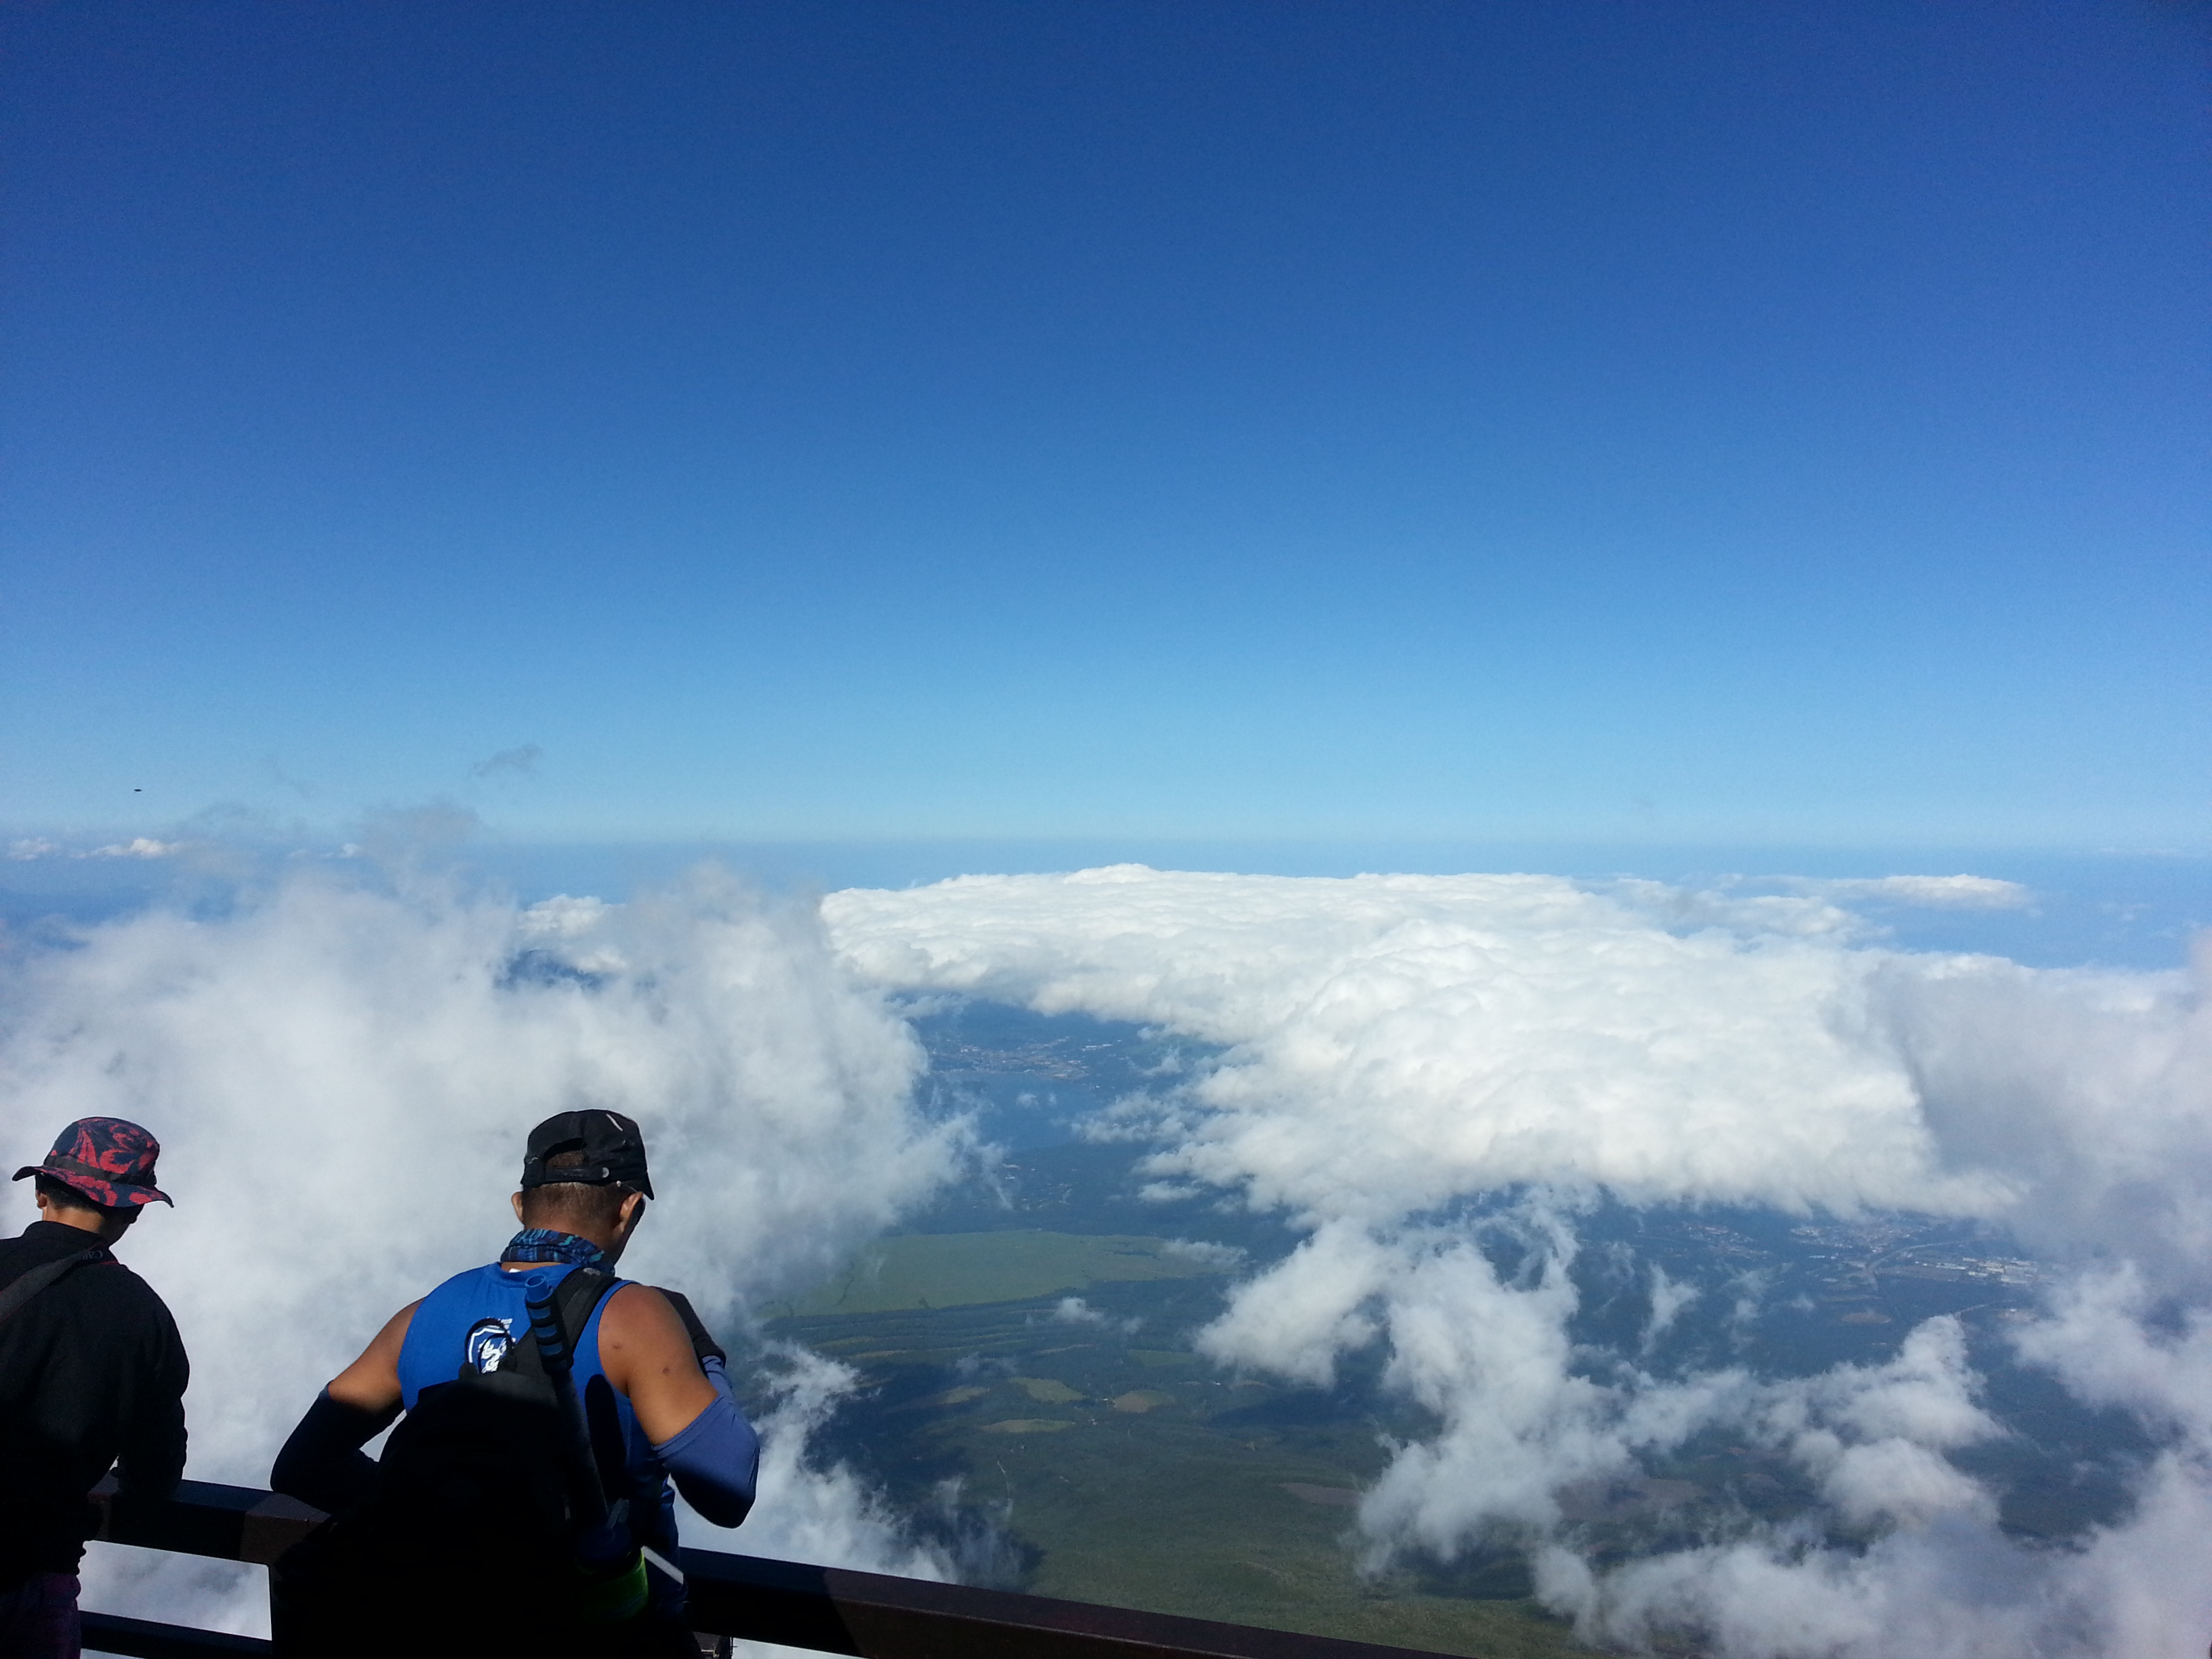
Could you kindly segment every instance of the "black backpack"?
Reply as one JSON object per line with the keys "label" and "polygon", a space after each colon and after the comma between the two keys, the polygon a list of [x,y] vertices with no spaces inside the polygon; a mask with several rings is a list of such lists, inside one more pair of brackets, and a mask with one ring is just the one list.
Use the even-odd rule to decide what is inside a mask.
{"label": "black backpack", "polygon": [[[509,1345],[493,1371],[481,1373],[464,1362],[453,1381],[426,1388],[390,1436],[368,1495],[285,1556],[272,1582],[273,1632],[280,1654],[481,1655],[488,1641],[522,1640],[526,1653],[598,1653],[608,1648],[580,1620],[574,1546],[581,1468],[532,1335]],[[611,1503],[627,1498],[626,1468],[612,1389],[596,1376],[584,1396],[599,1477]],[[599,1301],[620,1281],[605,1273],[580,1267],[563,1277],[554,1304],[571,1352]]]}

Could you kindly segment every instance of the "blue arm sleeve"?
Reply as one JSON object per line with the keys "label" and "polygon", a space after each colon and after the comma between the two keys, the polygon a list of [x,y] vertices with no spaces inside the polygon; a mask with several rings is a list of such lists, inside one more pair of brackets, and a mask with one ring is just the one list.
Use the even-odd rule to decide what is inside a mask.
{"label": "blue arm sleeve", "polygon": [[653,1448],[682,1494],[702,1516],[717,1526],[734,1527],[743,1522],[754,1501],[759,1454],[758,1437],[736,1405],[720,1358],[709,1354],[701,1364],[718,1397],[676,1436]]}

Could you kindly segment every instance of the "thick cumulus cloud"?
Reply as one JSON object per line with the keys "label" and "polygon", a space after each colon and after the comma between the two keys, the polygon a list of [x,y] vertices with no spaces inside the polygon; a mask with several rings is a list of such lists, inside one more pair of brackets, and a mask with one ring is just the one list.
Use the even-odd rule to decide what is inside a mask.
{"label": "thick cumulus cloud", "polygon": [[[948,1176],[962,1158],[962,1129],[918,1119],[910,1101],[924,1058],[909,1029],[832,959],[811,913],[767,904],[712,873],[624,907],[564,899],[528,908],[424,883],[392,890],[305,874],[216,920],[160,909],[86,931],[71,946],[16,957],[6,977],[0,1123],[15,1161],[34,1161],[62,1122],[95,1113],[143,1121],[163,1140],[162,1177],[177,1206],[147,1215],[121,1249],[173,1306],[192,1358],[191,1472],[198,1478],[260,1485],[290,1424],[389,1314],[454,1271],[493,1258],[514,1226],[507,1207],[527,1127],[559,1109],[597,1105],[633,1115],[646,1127],[658,1199],[623,1266],[632,1277],[684,1289],[711,1322],[738,1322],[750,1302],[804,1287]],[[763,1495],[747,1547],[912,1572],[935,1569],[848,1473],[807,1469],[801,1448],[836,1377],[794,1360],[777,1380]],[[200,1614],[251,1625],[252,1595],[226,1611],[204,1605],[240,1574],[135,1553],[94,1551],[88,1604],[125,1611],[198,1598]]]}
{"label": "thick cumulus cloud", "polygon": [[[1196,1092],[1208,1109],[1180,1158],[1188,1172],[1318,1219],[1395,1218],[1473,1191],[1534,1181],[1600,1183],[1627,1198],[1994,1212],[2012,1195],[1996,1171],[1945,1167],[1908,1073],[1869,1029],[1885,957],[1780,932],[1676,927],[1678,917],[1545,876],[1375,877],[1338,881],[1165,873],[1122,866],[1065,878],[968,878],[908,893],[841,892],[824,905],[845,951],[870,977],[1171,1026],[1232,1049]],[[1753,914],[1765,925],[1826,907],[1770,898]]]}
{"label": "thick cumulus cloud", "polygon": [[[1151,1023],[1223,1046],[1220,1062],[1173,1096],[1127,1109],[1160,1138],[1162,1183],[1222,1187],[1291,1214],[1308,1236],[1287,1258],[1242,1283],[1200,1343],[1219,1361],[1322,1384],[1351,1350],[1385,1344],[1387,1382],[1431,1413],[1437,1431],[1399,1449],[1358,1514],[1373,1559],[1509,1538],[1530,1551],[1542,1594],[1593,1638],[1633,1647],[1686,1626],[1724,1656],[2029,1653],[2195,1656],[2212,1630],[2212,1580],[2198,1562],[2212,1498],[2212,1018],[2190,976],[2036,971],[1995,959],[1879,949],[1849,902],[2018,905],[2008,884],[1956,877],[1782,884],[1765,894],[1502,875],[1298,879],[1162,872],[1130,866],[1062,877],[968,878],[911,891],[833,894],[823,908],[847,959],[874,982]],[[1658,1376],[1638,1355],[1575,1351],[1577,1212],[1601,1192],[1632,1203],[1745,1203],[1844,1214],[1890,1207],[2002,1221],[2070,1271],[2066,1287],[2018,1346],[2083,1401],[2129,1411],[2160,1447],[2124,1518],[2066,1548],[2029,1549],[1997,1529],[1995,1496],[1953,1455],[1996,1435],[1958,1324],[1939,1318],[1910,1333],[1889,1363],[1777,1379],[1735,1370]],[[1707,1545],[1607,1568],[1577,1550],[1573,1495],[1721,1428],[1793,1466],[1818,1502],[1799,1523],[1743,1522]],[[1650,1330],[1680,1310],[1682,1291],[1653,1281]]]}

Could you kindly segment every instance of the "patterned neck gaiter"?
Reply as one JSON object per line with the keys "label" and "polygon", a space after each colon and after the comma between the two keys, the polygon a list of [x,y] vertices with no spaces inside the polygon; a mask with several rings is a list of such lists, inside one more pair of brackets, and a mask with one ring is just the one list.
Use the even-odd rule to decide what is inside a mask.
{"label": "patterned neck gaiter", "polygon": [[607,1267],[606,1253],[590,1240],[573,1234],[546,1228],[524,1228],[514,1237],[498,1258],[504,1262],[562,1262],[578,1267],[605,1270]]}

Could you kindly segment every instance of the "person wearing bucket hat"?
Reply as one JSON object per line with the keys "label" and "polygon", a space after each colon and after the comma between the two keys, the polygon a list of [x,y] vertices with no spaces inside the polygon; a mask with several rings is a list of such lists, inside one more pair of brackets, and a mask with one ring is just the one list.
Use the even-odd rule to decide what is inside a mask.
{"label": "person wearing bucket hat", "polygon": [[149,1204],[172,1201],[155,1183],[160,1144],[144,1127],[120,1118],[88,1117],[65,1127],[41,1162],[18,1170],[15,1180],[33,1180],[39,1218],[18,1237],[0,1243],[0,1659],[73,1659],[78,1651],[77,1568],[95,1516],[86,1494],[114,1466],[128,1498],[167,1496],[184,1468],[185,1437],[182,1398],[189,1375],[185,1352],[168,1310],[149,1285],[115,1259],[111,1250]]}

